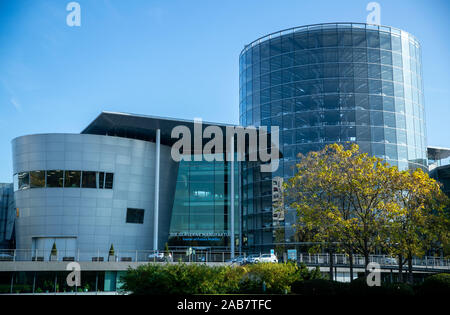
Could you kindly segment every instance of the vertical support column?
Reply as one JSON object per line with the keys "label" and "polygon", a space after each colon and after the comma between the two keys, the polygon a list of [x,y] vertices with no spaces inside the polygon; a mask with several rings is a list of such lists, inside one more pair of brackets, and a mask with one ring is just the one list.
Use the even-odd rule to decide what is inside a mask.
{"label": "vertical support column", "polygon": [[154,194],[155,192],[154,201],[154,230],[153,245],[153,249],[154,251],[158,251],[158,233],[159,211],[159,192],[160,170],[160,129],[156,129],[156,139],[155,143],[156,145],[155,168],[155,189]]}
{"label": "vertical support column", "polygon": [[234,175],[234,137],[235,136],[231,137],[230,156],[231,171],[230,178],[231,182],[230,189],[231,198],[230,199],[231,206],[230,207],[230,216],[231,220],[230,225],[230,230],[231,237],[230,235],[231,245],[231,258],[235,258],[235,217],[234,219],[235,211],[235,202]]}
{"label": "vertical support column", "polygon": [[242,210],[243,205],[242,200],[242,163],[238,163],[238,211],[239,221],[238,219],[239,225],[239,255],[242,255],[242,243],[243,239],[242,234],[242,222],[243,218],[242,213],[243,208]]}

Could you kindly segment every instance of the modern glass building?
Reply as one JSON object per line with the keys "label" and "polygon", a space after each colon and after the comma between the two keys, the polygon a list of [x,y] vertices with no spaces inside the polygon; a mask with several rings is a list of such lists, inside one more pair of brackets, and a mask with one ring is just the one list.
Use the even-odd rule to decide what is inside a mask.
{"label": "modern glass building", "polygon": [[278,171],[274,174],[260,173],[255,165],[248,164],[243,167],[243,243],[249,248],[267,249],[297,242],[293,227],[295,214],[287,212],[284,218],[275,220],[272,209],[277,197],[275,189],[278,183],[293,175],[298,154],[318,150],[331,143],[357,143],[363,151],[386,160],[402,169],[411,168],[426,168],[426,134],[420,44],[411,34],[395,28],[374,25],[350,23],[328,23],[294,28],[274,33],[255,40],[244,48],[240,55],[240,123],[244,126],[280,126],[280,149],[282,157]]}

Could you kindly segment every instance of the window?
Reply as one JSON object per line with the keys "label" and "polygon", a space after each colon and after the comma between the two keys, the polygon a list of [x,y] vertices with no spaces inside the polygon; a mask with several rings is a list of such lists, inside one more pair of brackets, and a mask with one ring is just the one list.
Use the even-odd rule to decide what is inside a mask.
{"label": "window", "polygon": [[30,188],[29,177],[29,173],[27,172],[23,172],[18,174],[18,188],[19,190],[26,189]]}
{"label": "window", "polygon": [[114,174],[112,173],[106,173],[105,178],[105,187],[103,188],[108,189],[113,189]]}
{"label": "window", "polygon": [[80,188],[81,175],[81,171],[65,171],[65,182],[64,187],[67,187]]}
{"label": "window", "polygon": [[127,208],[126,223],[143,224],[144,218],[144,209],[141,209]]}
{"label": "window", "polygon": [[96,172],[88,172],[84,171],[82,174],[82,188],[97,188],[96,181]]}
{"label": "window", "polygon": [[30,174],[30,187],[33,188],[41,188],[45,187],[45,171],[31,171]]}
{"label": "window", "polygon": [[63,186],[63,171],[61,170],[51,170],[47,171],[47,187],[54,188],[62,188]]}

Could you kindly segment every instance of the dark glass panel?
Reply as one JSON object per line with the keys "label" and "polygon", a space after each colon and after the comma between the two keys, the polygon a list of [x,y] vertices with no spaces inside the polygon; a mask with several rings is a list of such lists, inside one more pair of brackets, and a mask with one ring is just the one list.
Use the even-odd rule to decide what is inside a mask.
{"label": "dark glass panel", "polygon": [[65,171],[65,182],[64,187],[80,188],[81,180],[81,171]]}
{"label": "dark glass panel", "polygon": [[45,171],[31,171],[30,174],[30,187],[33,188],[44,188],[45,186]]}
{"label": "dark glass panel", "polygon": [[325,79],[323,84],[325,93],[338,93],[339,91],[339,80],[337,79]]}
{"label": "dark glass panel", "polygon": [[144,220],[144,209],[141,209],[127,208],[126,221],[126,223],[141,224],[143,224]]}
{"label": "dark glass panel", "polygon": [[82,188],[97,188],[96,179],[96,172],[91,172],[83,171],[82,174]]}
{"label": "dark glass panel", "polygon": [[47,172],[47,187],[56,188],[62,188],[63,186],[63,173],[65,173],[61,170],[50,170],[48,171]]}
{"label": "dark glass panel", "polygon": [[106,173],[105,178],[105,189],[113,189],[114,174],[112,173]]}
{"label": "dark glass panel", "polygon": [[340,108],[339,103],[339,96],[338,94],[335,94],[331,95],[325,95],[324,98],[324,108],[327,109],[338,109]]}

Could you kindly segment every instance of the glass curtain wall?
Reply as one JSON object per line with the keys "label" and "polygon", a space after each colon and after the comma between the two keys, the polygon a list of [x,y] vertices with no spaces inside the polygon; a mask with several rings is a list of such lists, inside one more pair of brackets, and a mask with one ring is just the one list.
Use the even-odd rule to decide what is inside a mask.
{"label": "glass curtain wall", "polygon": [[244,126],[280,126],[280,149],[282,156],[279,169],[273,174],[258,173],[258,165],[246,164],[242,176],[244,226],[244,240],[249,248],[273,249],[279,243],[296,241],[292,226],[296,216],[286,213],[284,225],[275,224],[269,210],[275,202],[273,189],[280,177],[285,180],[294,174],[298,153],[306,154],[311,151],[319,150],[329,143],[357,143],[364,152],[382,158],[401,169],[414,168],[426,168],[426,136],[420,44],[413,36],[403,31],[392,28],[362,24],[323,24],[296,28],[267,36],[247,45],[240,55],[240,124]]}

